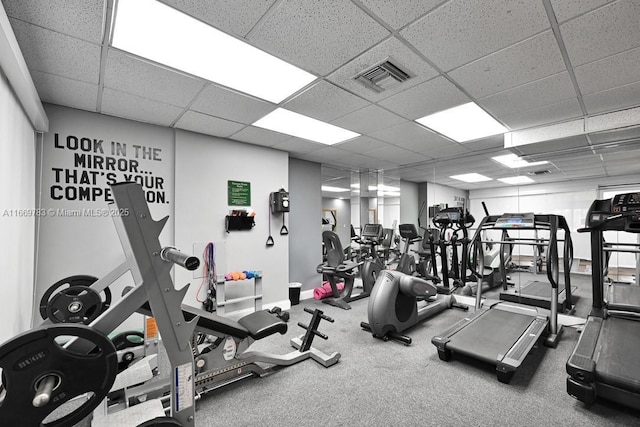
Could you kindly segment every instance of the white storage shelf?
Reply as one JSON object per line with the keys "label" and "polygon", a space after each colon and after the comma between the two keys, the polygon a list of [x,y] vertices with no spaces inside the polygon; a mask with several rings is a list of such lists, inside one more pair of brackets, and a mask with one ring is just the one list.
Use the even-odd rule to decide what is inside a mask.
{"label": "white storage shelf", "polygon": [[[220,315],[226,315],[226,306],[247,301],[254,300],[254,308],[256,312],[262,309],[262,271],[256,271],[260,276],[249,279],[245,279],[236,281],[227,281],[223,275],[218,275],[216,282],[216,312]],[[226,299],[226,287],[235,284],[242,284],[244,287],[246,281],[253,281],[253,290],[252,295],[241,297]]]}

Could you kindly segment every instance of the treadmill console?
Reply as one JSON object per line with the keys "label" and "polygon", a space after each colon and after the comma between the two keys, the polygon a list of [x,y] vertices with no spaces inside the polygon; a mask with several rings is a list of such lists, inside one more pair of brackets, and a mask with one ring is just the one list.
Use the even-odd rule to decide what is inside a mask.
{"label": "treadmill console", "polygon": [[446,208],[436,213],[432,221],[435,225],[440,226],[447,226],[451,224],[456,224],[462,226],[468,223],[472,223],[475,221],[472,215],[468,211],[465,215],[464,209],[461,207],[455,207],[451,208]]}
{"label": "treadmill console", "polygon": [[640,192],[615,195],[612,199],[596,200],[592,203],[587,215],[586,224],[588,228],[598,228],[604,230],[624,231],[635,233],[640,233]]}
{"label": "treadmill console", "polygon": [[362,230],[361,234],[361,238],[369,241],[376,242],[381,241],[383,234],[383,228],[381,224],[365,224]]}
{"label": "treadmill console", "polygon": [[533,213],[506,213],[497,219],[494,228],[507,228],[530,229],[535,228],[535,218]]}

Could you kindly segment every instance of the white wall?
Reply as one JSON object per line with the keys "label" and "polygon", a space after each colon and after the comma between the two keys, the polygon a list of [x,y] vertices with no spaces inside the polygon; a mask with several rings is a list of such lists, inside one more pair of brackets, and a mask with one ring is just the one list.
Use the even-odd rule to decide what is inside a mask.
{"label": "white wall", "polygon": [[2,239],[3,250],[0,259],[0,271],[2,271],[2,286],[0,286],[0,299],[3,303],[0,312],[0,343],[30,328],[34,285],[34,275],[35,189],[35,165],[36,161],[35,146],[35,133],[31,124],[14,95],[4,75],[0,69],[0,235]]}
{"label": "white wall", "polygon": [[351,201],[347,199],[326,198],[322,198],[322,209],[336,209],[337,219],[335,232],[337,233],[344,248],[346,248],[351,242]]}
{"label": "white wall", "polygon": [[[108,183],[125,181],[129,175],[140,176],[149,182],[155,181],[154,188],[146,188],[155,201],[148,204],[153,218],[160,219],[168,215],[170,219],[159,238],[163,245],[173,245],[173,169],[173,131],[169,129],[94,113],[51,105],[44,105],[50,120],[50,130],[44,135],[40,149],[41,177],[38,207],[48,214],[39,218],[39,229],[37,238],[36,305],[48,288],[62,278],[82,274],[90,275],[100,278],[124,261],[125,257],[112,218],[100,215],[109,205]],[[134,285],[131,275],[127,274],[109,287],[115,303],[125,286]],[[142,316],[136,315],[118,330],[142,327]],[[88,189],[93,192],[89,200],[79,200],[78,191]],[[112,142],[120,144],[121,149],[116,155],[111,152]],[[94,159],[102,159],[104,164],[89,162],[89,154]],[[35,325],[42,320],[36,311],[33,315]],[[114,168],[107,166],[107,158],[114,159]],[[89,150],[74,149],[76,144]]]}
{"label": "white wall", "polygon": [[414,224],[418,226],[417,222],[420,204],[419,199],[419,185],[416,183],[400,180],[400,186],[401,192],[400,201],[399,224],[408,223]]}
{"label": "white wall", "polygon": [[[282,225],[282,214],[271,216],[271,232],[275,245],[267,248],[269,210],[269,193],[288,187],[288,153],[262,147],[180,130],[176,130],[175,157],[175,183],[176,187],[175,220],[176,247],[186,252],[202,257],[202,250],[207,242],[212,242],[227,253],[225,257],[216,259],[218,274],[241,270],[259,270],[263,272],[263,304],[277,303],[281,306],[288,303],[289,261],[289,237],[278,234]],[[233,209],[243,208],[228,205],[227,194],[228,180],[250,182],[251,193],[251,209],[256,212],[254,229],[246,231],[231,231],[227,234],[224,228],[225,216]],[[181,287],[188,282],[192,284],[184,302],[197,307],[201,306],[196,297],[202,274],[201,269],[194,273],[178,268],[174,271],[176,286]],[[239,296],[251,291],[248,281],[234,283]],[[317,221],[320,228],[320,210],[318,205]],[[202,300],[206,294],[202,293],[197,296]],[[237,310],[247,308],[238,306]]]}

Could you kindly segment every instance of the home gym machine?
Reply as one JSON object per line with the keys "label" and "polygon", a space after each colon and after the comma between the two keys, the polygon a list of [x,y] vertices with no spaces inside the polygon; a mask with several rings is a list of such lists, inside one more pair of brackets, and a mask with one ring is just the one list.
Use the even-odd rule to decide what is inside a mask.
{"label": "home gym machine", "polygon": [[457,303],[453,295],[439,295],[436,286],[421,278],[403,273],[399,271],[384,270],[377,280],[368,304],[368,322],[361,322],[361,327],[372,334],[375,338],[379,338],[385,341],[392,339],[407,345],[412,344],[412,339],[401,333],[443,310],[454,307],[467,310],[466,306]]}
{"label": "home gym machine", "polygon": [[[90,284],[86,295],[100,294],[111,284],[127,272],[131,273],[135,286],[87,325],[79,323],[53,323],[51,319],[46,319],[40,327],[17,336],[0,346],[0,366],[2,373],[0,426],[41,426],[62,427],[75,425],[94,411],[94,421],[104,419],[109,408],[105,399],[120,380],[115,345],[106,336],[132,314],[140,309],[154,315],[171,367],[166,409],[159,399],[149,400],[143,405],[144,411],[135,415],[135,406],[126,409],[128,423],[137,425],[136,417],[146,421],[169,413],[170,419],[160,417],[158,421],[186,427],[195,425],[195,389],[199,382],[233,372],[241,373],[246,362],[260,362],[286,366],[311,358],[327,366],[336,363],[340,357],[338,353],[328,356],[311,347],[312,340],[292,340],[291,345],[300,349],[283,356],[245,350],[251,342],[276,333],[285,334],[288,324],[265,311],[259,311],[243,317],[236,322],[192,307],[180,306],[189,285],[177,290],[174,286],[170,273],[174,263],[192,271],[200,265],[198,258],[184,254],[172,247],[161,247],[159,236],[169,217],[156,221],[152,220],[142,187],[134,182],[110,185],[116,208],[109,211],[127,213],[113,218],[126,258],[124,262],[102,278]],[[225,337],[216,352],[221,356],[206,367],[208,371],[197,375],[194,365],[194,351],[191,345],[196,327],[203,328],[217,337]],[[84,299],[80,292],[67,308],[71,311],[82,311]],[[317,325],[312,324],[307,331],[310,336],[318,336]]]}
{"label": "home gym machine", "polygon": [[[485,223],[485,226],[502,229],[502,236],[501,245],[508,246],[510,250],[501,250],[500,274],[503,288],[500,294],[500,300],[508,301],[550,309],[551,299],[551,290],[546,282],[535,280],[529,281],[523,285],[515,286],[510,290],[507,280],[504,256],[511,251],[513,238],[508,236],[507,230],[527,230],[534,233],[534,238],[517,237],[521,241],[529,241],[534,253],[542,253],[549,239],[540,236],[540,232],[550,232],[550,225],[532,213],[510,213],[497,218],[495,223]],[[567,273],[571,268],[573,261],[573,246],[569,227],[564,217],[559,217],[559,229],[564,230],[564,239],[559,241],[564,243],[564,252],[563,259],[565,274],[564,287],[557,289],[557,311],[564,313],[570,313],[573,309],[574,292],[578,287],[572,287],[570,277]]]}
{"label": "home gym machine", "polygon": [[[475,218],[461,207],[444,208],[436,213],[432,220],[433,224],[439,229],[440,238],[439,242],[441,259],[442,286],[448,289],[453,287],[453,290],[464,287],[468,278],[467,273],[469,261],[469,245],[468,230],[475,222]],[[451,248],[451,269],[449,270],[447,248]],[[461,259],[459,262],[458,249],[459,245],[461,248]],[[450,232],[450,238],[446,238]]]}
{"label": "home gym machine", "polygon": [[[500,302],[482,309],[482,284],[478,283],[476,295],[476,312],[460,321],[444,332],[432,338],[432,343],[436,346],[440,360],[449,361],[453,353],[457,353],[492,364],[496,366],[497,377],[500,382],[508,383],[529,353],[544,335],[545,346],[556,347],[562,331],[558,324],[558,290],[559,275],[558,234],[561,229],[565,233],[564,262],[564,281],[569,280],[570,270],[567,240],[570,240],[566,219],[557,215],[534,215],[533,225],[541,223],[549,224],[550,237],[546,245],[546,271],[551,291],[550,313],[539,308],[512,303]],[[472,241],[471,247],[476,261],[475,272],[480,282],[484,266],[484,247],[480,232],[476,234],[476,239]],[[502,216],[487,216],[482,221],[478,229],[509,227],[504,221],[498,221]],[[515,239],[510,243],[524,245],[539,244],[526,239],[522,240]],[[510,214],[503,215],[507,223]]]}
{"label": "home gym machine", "polygon": [[636,254],[640,254],[640,243],[605,243],[603,233],[608,230],[636,234],[640,234],[640,192],[615,195],[612,199],[595,200],[589,209],[585,223],[586,227],[577,231],[590,233],[592,268],[592,285],[593,301],[592,308],[575,348],[566,364],[567,377],[567,393],[588,405],[595,403],[600,398],[611,400],[635,409],[640,408],[640,368],[637,351],[640,346],[640,282],[637,275],[634,284],[610,283],[605,293],[605,263],[609,253],[623,252]]}

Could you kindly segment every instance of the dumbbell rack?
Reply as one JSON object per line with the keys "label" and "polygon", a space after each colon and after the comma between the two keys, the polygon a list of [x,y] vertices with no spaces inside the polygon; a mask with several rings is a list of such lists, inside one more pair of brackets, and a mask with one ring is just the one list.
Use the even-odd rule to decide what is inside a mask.
{"label": "dumbbell rack", "polygon": [[[256,312],[262,309],[262,272],[259,270],[259,276],[248,279],[244,279],[237,281],[227,281],[223,275],[218,275],[216,279],[216,310],[217,314],[223,316],[227,314],[226,309],[228,305],[240,303],[244,301],[254,301],[254,308]],[[226,299],[226,287],[228,283],[244,282],[245,281],[253,281],[253,294],[249,296]]]}

